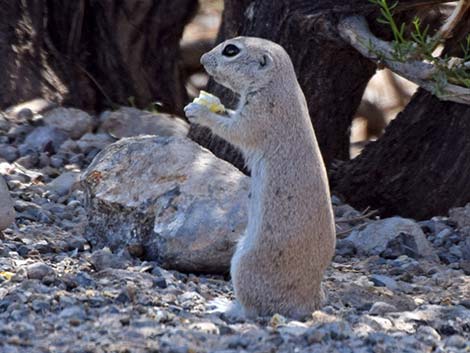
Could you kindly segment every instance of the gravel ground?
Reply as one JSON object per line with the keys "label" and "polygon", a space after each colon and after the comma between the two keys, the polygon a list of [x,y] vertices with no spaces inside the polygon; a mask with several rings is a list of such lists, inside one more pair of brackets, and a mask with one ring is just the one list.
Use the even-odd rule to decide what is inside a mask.
{"label": "gravel ground", "polygon": [[[215,298],[234,299],[229,279],[219,276],[185,274],[160,268],[158,264],[139,259],[139,249],[128,249],[119,253],[112,253],[107,249],[91,249],[84,235],[86,220],[83,193],[76,184],[76,177],[88,164],[102,147],[113,140],[108,136],[85,131],[96,131],[96,126],[85,127],[79,140],[73,140],[65,132],[36,123],[29,113],[24,119],[20,117],[0,120],[0,173],[5,175],[17,214],[16,224],[0,233],[0,353],[25,352],[338,352],[470,352],[470,243],[467,229],[446,218],[436,218],[420,224],[436,255],[432,260],[406,256],[364,256],[348,241],[338,240],[337,254],[325,277],[328,301],[323,309],[313,313],[311,320],[304,322],[291,321],[279,316],[243,321],[233,321],[219,313],[211,313],[209,302]],[[349,206],[340,204],[335,207],[337,215],[344,217],[344,209],[352,210]]]}

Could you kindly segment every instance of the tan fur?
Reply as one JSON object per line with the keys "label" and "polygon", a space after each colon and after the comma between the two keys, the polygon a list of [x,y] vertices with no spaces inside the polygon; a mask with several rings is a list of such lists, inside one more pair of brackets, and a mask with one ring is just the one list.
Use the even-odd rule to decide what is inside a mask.
{"label": "tan fur", "polygon": [[[239,243],[231,263],[231,273],[236,297],[247,317],[272,315],[276,313],[295,318],[305,318],[321,305],[323,297],[321,282],[325,269],[331,261],[335,246],[335,230],[327,178],[324,166],[311,123],[304,95],[297,81],[291,60],[282,47],[269,41],[257,38],[240,37],[224,42],[203,56],[201,61],[210,75],[218,82],[239,94],[240,98],[238,109],[227,116],[211,113],[206,107],[191,103],[184,109],[191,122],[207,126],[216,134],[236,145],[242,150],[252,175],[251,193],[246,233]],[[230,43],[241,49],[240,53],[232,58],[222,55],[223,50]]]}

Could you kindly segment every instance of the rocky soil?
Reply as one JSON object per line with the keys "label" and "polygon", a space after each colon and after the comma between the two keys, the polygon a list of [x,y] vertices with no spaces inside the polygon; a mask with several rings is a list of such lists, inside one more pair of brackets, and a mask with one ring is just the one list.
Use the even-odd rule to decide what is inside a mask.
{"label": "rocky soil", "polygon": [[[306,322],[294,321],[278,316],[236,322],[212,310],[211,300],[233,300],[232,288],[228,278],[222,275],[194,274],[163,269],[157,259],[149,259],[138,243],[112,248],[93,246],[88,220],[92,217],[79,178],[101,150],[121,136],[132,136],[139,128],[133,125],[130,133],[120,130],[118,136],[107,130],[105,122],[110,113],[97,117],[72,109],[35,108],[31,106],[0,115],[0,172],[4,177],[8,189],[0,187],[0,224],[4,229],[0,234],[0,353],[29,352],[250,352],[470,352],[470,207],[451,210],[449,217],[438,217],[422,222],[394,218],[378,221],[370,212],[360,213],[333,196],[338,228],[337,254],[325,277],[325,286],[329,293],[328,302]],[[16,215],[15,223],[11,222],[12,206]]]}

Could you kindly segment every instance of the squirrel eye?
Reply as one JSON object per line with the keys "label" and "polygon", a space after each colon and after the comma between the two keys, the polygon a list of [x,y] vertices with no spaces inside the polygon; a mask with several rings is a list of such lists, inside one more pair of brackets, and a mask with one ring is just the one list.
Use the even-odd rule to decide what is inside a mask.
{"label": "squirrel eye", "polygon": [[228,44],[224,49],[223,48],[222,55],[229,57],[232,57],[237,55],[240,51],[240,49],[236,46],[232,44]]}

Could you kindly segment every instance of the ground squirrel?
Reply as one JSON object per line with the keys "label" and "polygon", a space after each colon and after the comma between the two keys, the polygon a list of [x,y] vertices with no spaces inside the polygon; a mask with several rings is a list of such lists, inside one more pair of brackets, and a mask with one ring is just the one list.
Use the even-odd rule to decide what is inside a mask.
{"label": "ground squirrel", "polygon": [[298,83],[291,60],[283,48],[275,43],[258,38],[238,37],[224,42],[202,56],[201,62],[215,81],[239,94],[240,99],[237,111],[228,111],[224,114],[216,114],[203,105],[191,102],[185,109],[186,115],[190,121],[210,128],[213,132],[241,149],[252,177],[247,228],[237,247],[231,263],[231,273],[236,297],[245,315],[249,317],[272,315],[276,313],[295,318],[302,318],[309,315],[320,306],[323,298],[321,282],[325,269],[330,262],[335,249],[335,229],[326,172],[310,120],[304,95]]}

